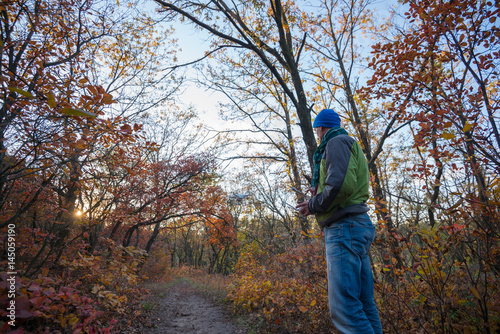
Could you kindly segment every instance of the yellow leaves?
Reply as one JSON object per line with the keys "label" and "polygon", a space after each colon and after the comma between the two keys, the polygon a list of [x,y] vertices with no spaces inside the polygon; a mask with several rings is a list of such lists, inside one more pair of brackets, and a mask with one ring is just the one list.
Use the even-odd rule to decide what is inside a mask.
{"label": "yellow leaves", "polygon": [[94,294],[96,294],[104,288],[102,285],[94,285],[91,291]]}
{"label": "yellow leaves", "polygon": [[477,299],[481,300],[481,297],[479,291],[474,287],[469,287],[469,289],[472,293]]}
{"label": "yellow leaves", "polygon": [[467,132],[468,131],[471,129],[472,125],[467,122],[466,123],[463,129],[463,132]]}
{"label": "yellow leaves", "polygon": [[299,332],[314,331],[324,327],[324,322],[329,319],[323,315],[327,308],[327,300],[326,287],[317,281],[318,277],[325,278],[326,271],[324,259],[320,253],[321,244],[312,239],[310,246],[297,247],[287,252],[273,257],[273,265],[258,265],[258,259],[261,254],[261,250],[256,248],[242,254],[237,265],[238,269],[228,295],[228,299],[238,308],[242,310],[255,312],[264,317],[268,323],[287,323],[289,319],[294,319],[302,324],[307,324],[307,330],[299,325],[295,329]]}
{"label": "yellow leaves", "polygon": [[49,107],[54,108],[56,107],[56,102],[54,94],[51,92],[47,94],[47,102],[49,106]]}
{"label": "yellow leaves", "polygon": [[11,92],[16,93],[29,99],[33,99],[35,97],[32,94],[26,91],[16,87],[8,87],[8,90]]}
{"label": "yellow leaves", "polygon": [[304,313],[308,311],[308,308],[303,306],[301,306],[300,305],[299,310]]}
{"label": "yellow leaves", "polygon": [[78,322],[79,320],[79,318],[73,314],[70,314],[70,316],[68,322],[69,325],[72,326]]}
{"label": "yellow leaves", "polygon": [[66,107],[61,110],[61,113],[71,116],[88,117],[93,118],[97,117],[97,115],[93,113],[84,110],[68,107]]}
{"label": "yellow leaves", "polygon": [[454,139],[455,137],[455,135],[451,133],[445,133],[447,132],[441,134],[441,138],[448,140]]}
{"label": "yellow leaves", "polygon": [[[80,108],[64,107],[58,111],[69,116],[87,117],[94,118],[98,116],[96,114]],[[7,87],[10,92],[18,94],[28,99],[33,99],[36,97],[32,94],[22,89],[15,87]],[[57,103],[56,98],[52,91],[46,94],[46,101],[49,107],[53,109],[57,107]],[[109,104],[116,103],[110,94],[105,93],[101,95],[98,94],[102,104]],[[96,90],[95,93],[99,93]]]}
{"label": "yellow leaves", "polygon": [[62,315],[58,315],[58,320],[61,326],[62,328],[63,326],[63,328],[67,326],[67,323],[65,317]]}
{"label": "yellow leaves", "polygon": [[79,320],[79,318],[74,314],[72,313],[66,316],[62,315],[63,314],[58,315],[57,319],[63,328],[67,327],[68,325],[71,326],[75,325]]}
{"label": "yellow leaves", "polygon": [[[310,310],[309,309],[309,308],[305,306],[299,306],[298,308],[300,312],[304,313]],[[313,300],[310,304],[310,305],[308,306],[313,307],[316,305],[316,300]]]}

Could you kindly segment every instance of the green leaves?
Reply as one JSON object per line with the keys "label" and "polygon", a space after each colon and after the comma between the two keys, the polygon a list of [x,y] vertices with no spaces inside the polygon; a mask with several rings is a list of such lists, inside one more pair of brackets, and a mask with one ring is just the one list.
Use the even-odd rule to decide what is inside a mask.
{"label": "green leaves", "polygon": [[34,97],[31,93],[16,87],[8,87],[8,90],[11,92],[16,93],[20,95],[29,99],[33,99]]}
{"label": "green leaves", "polygon": [[[60,112],[69,116],[89,117],[94,118],[98,116],[91,112],[80,109],[69,107],[65,107],[60,110]],[[30,99],[34,99],[36,97],[32,94],[22,89],[15,87],[7,87],[10,92],[16,93],[26,98]],[[49,92],[47,95],[47,102],[50,108],[54,109],[57,105],[55,97],[53,93]],[[111,100],[111,95],[108,94]]]}
{"label": "green leaves", "polygon": [[84,110],[67,107],[61,110],[61,113],[71,116],[75,116],[86,117],[94,118],[98,116],[95,114]]}
{"label": "green leaves", "polygon": [[49,106],[49,107],[54,108],[56,107],[56,103],[54,94],[51,92],[47,94],[47,102]]}

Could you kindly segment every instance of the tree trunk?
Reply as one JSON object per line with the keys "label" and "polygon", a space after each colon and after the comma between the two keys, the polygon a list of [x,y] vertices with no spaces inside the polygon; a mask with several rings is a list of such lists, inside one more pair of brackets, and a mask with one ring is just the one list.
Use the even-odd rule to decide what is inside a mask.
{"label": "tree trunk", "polygon": [[154,242],[159,233],[160,229],[161,222],[157,222],[159,223],[156,223],[154,230],[146,245],[145,250],[148,254],[149,253]]}

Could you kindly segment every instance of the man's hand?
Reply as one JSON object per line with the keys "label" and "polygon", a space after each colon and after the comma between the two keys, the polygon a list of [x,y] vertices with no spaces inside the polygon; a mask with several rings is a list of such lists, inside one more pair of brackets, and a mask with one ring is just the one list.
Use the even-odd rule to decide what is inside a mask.
{"label": "man's hand", "polygon": [[310,187],[310,188],[306,190],[306,194],[307,192],[311,193],[312,196],[316,196],[318,187],[318,185],[315,186],[317,187],[312,188],[314,187]]}
{"label": "man's hand", "polygon": [[311,215],[311,213],[308,208],[308,205],[309,201],[310,200],[306,201],[297,205],[296,207],[299,211],[302,214],[306,216]]}

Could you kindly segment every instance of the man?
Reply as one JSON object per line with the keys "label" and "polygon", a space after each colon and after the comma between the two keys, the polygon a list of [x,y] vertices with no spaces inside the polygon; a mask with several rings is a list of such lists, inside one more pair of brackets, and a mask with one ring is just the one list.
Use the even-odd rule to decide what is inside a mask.
{"label": "man", "polygon": [[373,277],[368,253],[375,235],[375,229],[367,213],[369,209],[366,204],[368,198],[369,176],[367,162],[359,144],[341,127],[339,114],[330,109],[324,109],[316,116],[313,126],[321,143],[314,155],[314,168],[311,191],[313,198],[296,206],[303,215],[315,214],[319,224],[325,235],[329,304],[331,317],[334,324],[341,333],[382,334],[382,329],[374,298]]}

